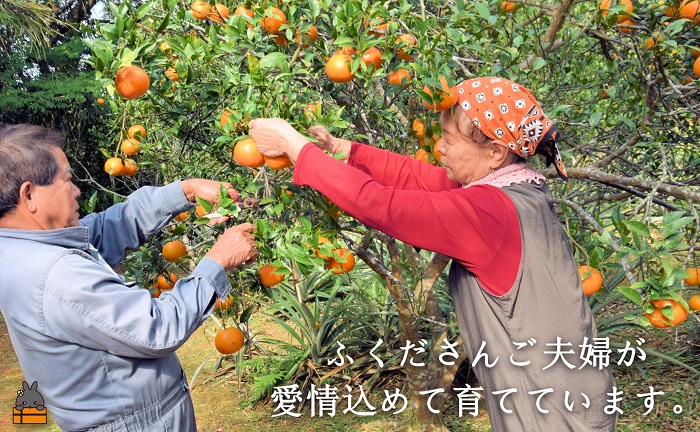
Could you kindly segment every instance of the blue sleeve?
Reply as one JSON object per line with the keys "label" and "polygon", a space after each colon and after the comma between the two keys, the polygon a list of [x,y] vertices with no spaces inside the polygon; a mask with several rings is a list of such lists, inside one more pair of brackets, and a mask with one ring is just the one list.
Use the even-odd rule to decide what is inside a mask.
{"label": "blue sleeve", "polygon": [[142,187],[130,195],[126,202],[117,204],[100,213],[91,214],[80,220],[81,225],[89,228],[90,243],[94,246],[109,265],[113,266],[119,263],[124,257],[127,251],[135,249],[147,241],[150,236],[161,229],[177,214],[190,208],[194,205],[188,201],[180,185],[180,180],[161,187]]}
{"label": "blue sleeve", "polygon": [[152,299],[148,290],[128,287],[110,269],[79,253],[67,253],[59,258],[48,272],[42,310],[45,334],[55,339],[69,342],[92,349],[105,351],[115,355],[139,358],[157,358],[169,355],[182,345],[203,322],[213,309],[216,296],[224,299],[231,288],[226,272],[220,264],[206,257],[201,260],[190,276],[178,280],[173,289],[156,299]]}

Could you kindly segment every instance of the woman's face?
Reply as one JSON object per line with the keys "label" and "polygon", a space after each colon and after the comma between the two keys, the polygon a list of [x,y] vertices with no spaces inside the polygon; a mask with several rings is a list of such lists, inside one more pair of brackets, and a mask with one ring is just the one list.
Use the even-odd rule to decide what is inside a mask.
{"label": "woman's face", "polygon": [[442,153],[441,162],[445,167],[449,179],[465,185],[478,180],[490,174],[493,170],[493,161],[489,155],[488,146],[492,146],[492,144],[482,147],[459,132],[455,115],[443,115],[441,119],[441,123],[443,134],[437,145],[438,151]]}

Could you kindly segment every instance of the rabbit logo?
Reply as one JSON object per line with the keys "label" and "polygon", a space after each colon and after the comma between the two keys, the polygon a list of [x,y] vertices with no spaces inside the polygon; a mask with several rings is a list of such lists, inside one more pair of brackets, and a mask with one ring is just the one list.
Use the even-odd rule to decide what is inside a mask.
{"label": "rabbit logo", "polygon": [[23,389],[17,391],[17,396],[13,413],[13,423],[17,424],[34,423],[46,423],[46,411],[43,396],[37,391],[38,384],[35,380],[31,386],[25,381],[22,382]]}

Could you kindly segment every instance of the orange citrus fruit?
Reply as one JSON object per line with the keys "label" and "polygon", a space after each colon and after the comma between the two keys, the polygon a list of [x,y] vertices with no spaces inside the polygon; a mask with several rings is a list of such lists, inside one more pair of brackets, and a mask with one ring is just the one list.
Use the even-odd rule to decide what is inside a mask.
{"label": "orange citrus fruit", "polygon": [[171,272],[168,279],[165,275],[158,275],[156,285],[159,289],[164,290],[168,290],[173,288],[178,278]]}
{"label": "orange citrus fruit", "polygon": [[[323,254],[319,252],[319,248],[315,248],[314,250],[314,254],[315,256],[327,261],[331,259],[331,256]],[[317,243],[319,246],[323,243],[331,243],[329,239],[327,237],[323,236],[319,236],[318,239]],[[309,243],[306,247],[310,247]]]}
{"label": "orange citrus fruit", "polygon": [[429,153],[425,150],[421,148],[419,148],[416,152],[414,156],[415,159],[422,161],[426,163],[430,163],[429,158]]}
{"label": "orange citrus fruit", "polygon": [[408,86],[411,80],[411,73],[406,69],[400,68],[395,71],[388,74],[388,81],[390,85],[398,85],[402,87]]}
{"label": "orange citrus fruit", "polygon": [[515,5],[515,3],[510,1],[502,1],[500,7],[501,10],[505,12],[510,12],[514,9]]}
{"label": "orange citrus fruit", "polygon": [[[602,0],[600,3],[599,8],[602,12],[602,16],[607,16],[611,7],[611,0]],[[631,0],[620,0],[619,3],[620,5],[624,5],[627,13],[630,14],[634,11],[634,7]],[[622,23],[629,19],[629,15],[623,14],[619,14],[617,17],[617,22]]]}
{"label": "orange citrus fruit", "polygon": [[700,286],[700,268],[690,268],[686,269],[686,271],[690,275],[684,279],[686,285],[691,286]]}
{"label": "orange citrus fruit", "polygon": [[318,36],[318,29],[314,25],[310,25],[309,29],[301,35],[298,29],[296,32],[296,43],[302,45],[303,48],[309,47],[309,42],[313,43],[317,40]]}
{"label": "orange citrus fruit", "polygon": [[194,1],[191,5],[192,14],[194,18],[202,20],[207,20],[211,13],[211,6],[209,3],[202,1]]}
{"label": "orange citrus fruit", "polygon": [[233,296],[229,294],[223,301],[221,299],[217,298],[216,303],[215,301],[214,311],[223,310],[230,309],[228,308],[232,307],[235,302],[235,300]]}
{"label": "orange citrus fruit", "polygon": [[243,333],[238,328],[232,327],[226,328],[218,331],[215,337],[215,346],[218,351],[223,354],[233,354],[240,350],[244,345],[245,339]]}
{"label": "orange citrus fruit", "polygon": [[415,135],[419,138],[424,138],[425,129],[425,125],[423,121],[421,119],[415,118],[412,124],[412,129],[415,133]]}
{"label": "orange citrus fruit", "polygon": [[137,153],[141,150],[140,146],[140,142],[137,140],[132,138],[128,138],[122,142],[121,147],[122,152],[126,155],[133,155]]}
{"label": "orange citrus fruit", "polygon": [[[603,281],[601,273],[596,269],[589,266],[585,265],[583,266],[579,266],[578,271],[579,274],[582,279],[582,283],[584,294],[587,296],[591,295],[595,293],[601,289]],[[590,271],[590,275],[583,279],[584,275]]]}
{"label": "orange citrus fruit", "polygon": [[334,82],[339,83],[343,83],[351,81],[354,77],[354,75],[351,71],[350,64],[352,62],[352,58],[349,54],[337,53],[330,57],[325,66],[326,75]]}
{"label": "orange citrus fruit", "polygon": [[207,213],[205,209],[202,205],[197,205],[195,208],[195,212],[198,217],[200,218],[204,217]]}
{"label": "orange citrus fruit", "polygon": [[406,33],[408,34],[403,34],[398,37],[395,42],[398,45],[404,46],[402,48],[398,48],[396,51],[397,56],[404,60],[410,61],[414,59],[414,57],[406,53],[403,48],[408,48],[406,47],[412,46],[418,44],[416,39],[413,35]]}
{"label": "orange citrus fruit", "polygon": [[234,15],[245,15],[251,18],[254,16],[254,12],[243,5],[237,7],[234,11]]}
{"label": "orange citrus fruit", "polygon": [[334,251],[334,255],[337,255],[341,260],[344,259],[345,261],[341,263],[333,257],[331,257],[326,265],[327,268],[331,270],[334,274],[338,274],[347,273],[353,269],[355,265],[355,256],[349,249],[345,248],[335,248]]}
{"label": "orange citrus fruit", "polygon": [[[677,325],[686,320],[689,311],[680,303],[671,299],[664,300],[655,300],[650,302],[656,308],[651,314],[647,312],[647,317],[652,324],[653,325],[660,328],[666,328],[659,325],[664,323],[666,327]],[[673,318],[671,321],[663,314],[662,309],[667,306],[673,306]]]}
{"label": "orange citrus fruit", "polygon": [[168,67],[165,72],[166,77],[172,81],[175,82],[179,81],[179,75],[177,71],[174,67]]}
{"label": "orange citrus fruit", "polygon": [[373,46],[366,51],[361,57],[361,61],[368,67],[370,67],[370,65],[374,65],[375,70],[381,68],[382,57],[381,59],[382,54],[380,50]]}
{"label": "orange citrus fruit", "polygon": [[291,161],[287,156],[271,157],[263,156],[265,164],[274,170],[278,170],[284,168],[290,167],[293,165]]}
{"label": "orange citrus fruit", "polygon": [[186,248],[184,244],[179,240],[175,240],[166,243],[163,245],[162,254],[165,260],[169,262],[176,262],[186,255]]}
{"label": "orange citrus fruit", "polygon": [[696,311],[700,310],[700,295],[694,295],[693,297],[692,295],[688,301],[689,306],[692,310]]}
{"label": "orange citrus fruit", "polygon": [[273,286],[279,283],[284,279],[284,275],[275,273],[273,272],[279,268],[274,266],[267,264],[269,265],[263,265],[259,270],[259,277],[261,284],[267,287]]}
{"label": "orange citrus fruit", "polygon": [[[450,109],[458,102],[458,95],[454,88],[450,88],[445,77],[439,77],[439,81],[441,84],[442,90],[438,90],[438,95],[441,97],[435,105],[424,101],[424,106],[430,110],[443,111]],[[431,96],[433,94],[431,89],[426,85],[423,89],[424,92]]]}
{"label": "orange citrus fruit", "polygon": [[150,86],[150,80],[147,73],[144,70],[137,66],[128,66],[120,68],[115,77],[115,85],[117,93],[121,96],[128,99],[135,99],[144,95],[148,90]]}
{"label": "orange citrus fruit", "polygon": [[139,141],[146,136],[146,131],[144,126],[139,124],[135,125],[130,126],[127,132],[128,137],[132,139],[135,139]]}
{"label": "orange citrus fruit", "polygon": [[122,171],[122,175],[127,176],[131,176],[135,174],[138,170],[138,165],[133,159],[127,158],[126,158],[123,165],[124,167]]}
{"label": "orange citrus fruit", "polygon": [[230,12],[227,6],[218,2],[211,10],[211,14],[210,16],[211,20],[217,22],[222,23],[230,17]]}
{"label": "orange citrus fruit", "polygon": [[122,174],[124,167],[122,160],[119,158],[112,157],[114,158],[108,158],[104,165],[104,171],[108,173],[109,175],[114,176],[118,176]]}
{"label": "orange citrus fruit", "polygon": [[275,7],[271,7],[271,16],[265,16],[261,22],[261,26],[266,32],[272,34],[276,34],[280,32],[280,28],[283,24],[287,24],[287,20],[286,16],[280,9]]}
{"label": "orange citrus fruit", "polygon": [[252,138],[245,138],[236,143],[233,150],[233,158],[240,165],[252,168],[259,168],[265,164],[264,156],[258,151]]}
{"label": "orange citrus fruit", "polygon": [[694,24],[700,23],[700,1],[685,1],[678,12],[678,17],[688,19]]}

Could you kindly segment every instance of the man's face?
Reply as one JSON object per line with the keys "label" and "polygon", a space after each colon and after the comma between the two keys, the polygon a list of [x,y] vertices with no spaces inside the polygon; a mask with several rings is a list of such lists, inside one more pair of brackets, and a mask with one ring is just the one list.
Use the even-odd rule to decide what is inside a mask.
{"label": "man's face", "polygon": [[58,148],[54,148],[52,151],[58,166],[58,170],[52,184],[45,186],[36,186],[35,192],[36,196],[36,204],[38,208],[37,216],[42,229],[47,230],[64,228],[78,226],[79,212],[79,205],[77,200],[80,194],[80,190],[72,183],[72,170],[64,152]]}

